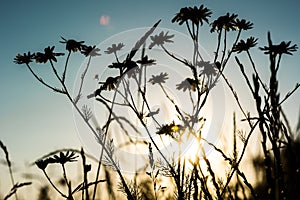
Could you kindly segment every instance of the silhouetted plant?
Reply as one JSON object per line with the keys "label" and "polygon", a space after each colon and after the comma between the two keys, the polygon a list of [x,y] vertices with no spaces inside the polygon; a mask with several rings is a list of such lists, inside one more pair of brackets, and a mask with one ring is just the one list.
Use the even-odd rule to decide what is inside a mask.
{"label": "silhouetted plant", "polygon": [[[269,84],[265,84],[257,71],[255,63],[250,53],[251,49],[257,45],[258,39],[252,36],[246,40],[240,39],[242,32],[253,28],[253,23],[239,18],[237,14],[227,14],[216,18],[212,23],[208,22],[213,12],[202,4],[199,7],[186,7],[181,9],[171,21],[180,25],[185,23],[190,37],[193,43],[191,60],[175,55],[170,49],[171,43],[175,43],[176,36],[165,31],[154,33],[160,21],[153,25],[135,44],[123,59],[116,53],[126,46],[122,43],[113,44],[104,51],[107,54],[114,54],[115,60],[106,67],[110,70],[119,70],[115,74],[104,77],[94,76],[99,84],[98,88],[90,92],[87,98],[96,101],[106,109],[107,113],[102,126],[95,126],[90,122],[94,114],[86,104],[79,108],[79,102],[83,97],[82,90],[92,57],[100,56],[99,49],[95,46],[86,46],[83,41],[68,40],[62,37],[61,43],[66,44],[67,57],[62,74],[56,69],[57,57],[65,54],[54,52],[54,46],[45,48],[43,52],[18,54],[14,60],[15,64],[25,64],[36,79],[46,87],[66,96],[85,123],[101,147],[97,169],[94,182],[89,182],[88,173],[92,170],[92,166],[86,162],[86,154],[82,148],[80,152],[72,151],[60,151],[42,158],[35,162],[38,168],[42,170],[52,187],[65,199],[74,199],[74,194],[81,191],[81,198],[87,200],[91,198],[89,188],[94,185],[92,199],[96,199],[97,189],[98,184],[105,181],[99,178],[102,166],[105,166],[106,188],[112,199],[116,199],[116,188],[112,188],[112,181],[111,174],[107,168],[113,169],[120,179],[118,186],[118,190],[124,193],[127,199],[158,199],[163,196],[167,199],[255,199],[263,198],[272,199],[282,199],[294,197],[295,188],[287,187],[287,181],[294,180],[290,176],[299,175],[299,163],[291,161],[298,151],[297,143],[293,137],[281,106],[300,86],[300,83],[284,97],[280,99],[277,74],[283,54],[291,55],[297,50],[297,46],[283,41],[278,45],[274,45],[268,32],[268,45],[260,48],[269,57],[270,69],[270,75]],[[202,132],[206,117],[201,115],[210,93],[218,83],[222,77],[236,101],[243,116],[250,128],[249,132],[237,130],[236,117],[233,117],[233,147],[229,152],[204,138]],[[148,57],[154,47],[161,48],[164,55],[176,61],[180,67],[189,73],[191,77],[185,77],[174,84],[178,92],[185,92],[189,94],[189,102],[185,102],[191,109],[180,108],[167,89],[167,85],[170,81],[170,75],[166,72],[153,73],[149,74],[149,67],[156,64],[156,60]],[[136,171],[133,180],[127,180],[122,171],[122,167],[116,155],[116,144],[115,139],[111,138],[110,131],[116,126],[126,137],[125,147],[140,144],[149,151],[144,168]],[[254,74],[246,74],[244,66],[236,56],[235,60],[251,93],[258,117],[246,112],[233,86],[224,74],[224,70],[233,53],[247,53]],[[241,167],[252,133],[258,130],[261,136],[264,160],[258,168],[263,168],[266,182],[256,186],[250,182]],[[78,95],[72,97],[65,83],[66,74],[70,55],[75,52],[79,52],[89,59],[80,79]],[[200,38],[199,31],[205,23],[210,24],[210,32],[217,34],[216,50],[212,60],[205,60],[200,50]],[[154,110],[147,92],[150,87],[154,87],[169,104],[167,112],[174,111],[176,113],[170,121],[162,122],[158,120],[163,110],[162,106]],[[60,85],[61,89],[45,82],[36,74],[30,66],[34,59],[38,63],[49,64]],[[82,160],[83,180],[77,187],[73,188],[64,164],[71,162],[76,162],[79,154]],[[47,166],[58,163],[63,169],[63,179],[69,192],[65,193],[53,183],[46,171]],[[173,151],[170,156],[165,153],[154,139],[153,132],[146,124],[149,119],[153,120],[156,129],[155,134],[159,136],[162,144],[167,137],[178,146],[178,156]],[[213,165],[203,145],[210,145],[225,161],[224,167],[227,171],[221,176],[216,169],[221,167]],[[147,135],[147,139],[138,142],[129,132],[133,130],[137,135],[141,132],[135,123],[116,111],[115,107],[128,109],[131,115],[135,116],[142,129]],[[197,145],[197,152],[194,160],[189,159],[182,156],[182,146],[192,138]],[[171,184],[167,186],[159,185],[159,177],[167,177]],[[228,34],[233,34],[233,41],[229,40]],[[154,156],[154,150],[158,153]],[[2,145],[4,152],[6,148]]]}
{"label": "silhouetted plant", "polygon": [[[10,198],[10,197],[14,195],[16,200],[18,200],[17,190],[25,186],[31,185],[31,182],[29,182],[15,183],[15,181],[12,169],[12,165],[7,148],[1,140],[0,141],[0,150],[1,148],[5,155],[5,159],[8,169],[9,169],[9,173],[11,181],[12,187],[8,194],[2,199],[6,200]],[[28,53],[27,56],[30,56],[30,53]],[[26,56],[25,53],[24,56]]]}

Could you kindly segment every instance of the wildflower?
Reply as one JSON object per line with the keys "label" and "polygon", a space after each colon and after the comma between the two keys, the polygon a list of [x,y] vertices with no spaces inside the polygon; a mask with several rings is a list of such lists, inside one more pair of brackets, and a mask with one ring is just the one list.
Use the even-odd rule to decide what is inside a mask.
{"label": "wildflower", "polygon": [[53,46],[52,45],[51,49],[49,45],[48,47],[44,49],[44,53],[38,52],[34,55],[36,56],[34,57],[37,63],[46,63],[49,59],[50,61],[53,60],[55,62],[57,62],[56,56],[61,56],[65,54],[63,53],[57,53],[53,52],[53,51],[55,47]]}
{"label": "wildflower", "polygon": [[183,93],[184,92],[188,89],[189,90],[196,91],[197,86],[198,84],[196,80],[189,78],[187,78],[179,84],[175,85],[178,86],[175,88],[179,90],[183,89]]}
{"label": "wildflower", "polygon": [[125,69],[126,69],[125,73],[129,72],[129,71],[138,67],[137,63],[135,61],[129,60],[126,59],[123,63],[124,70]]}
{"label": "wildflower", "polygon": [[255,46],[258,43],[256,43],[258,39],[253,37],[251,37],[247,39],[246,42],[244,40],[240,40],[240,42],[236,45],[233,47],[232,51],[234,52],[241,53],[243,51],[247,51],[251,48]]}
{"label": "wildflower", "polygon": [[168,32],[165,33],[165,35],[163,31],[158,35],[150,36],[150,37],[152,41],[152,42],[149,47],[149,49],[153,48],[156,44],[157,45],[159,46],[164,44],[165,43],[170,43],[174,42],[170,39],[174,37],[174,33],[173,35],[168,35]]}
{"label": "wildflower", "polygon": [[161,84],[166,82],[164,81],[168,79],[168,74],[166,73],[161,72],[160,75],[155,75],[157,76],[152,75],[152,78],[148,79],[150,80],[148,81],[154,85],[155,84]]}
{"label": "wildflower", "polygon": [[54,155],[53,158],[56,163],[59,163],[63,165],[68,162],[72,162],[76,161],[76,158],[79,157],[75,155],[75,152],[73,152],[67,151],[65,155],[63,152],[60,152],[59,157],[58,155]]}
{"label": "wildflower", "polygon": [[119,43],[118,45],[114,44],[111,45],[113,46],[106,48],[108,49],[104,52],[107,54],[115,53],[120,50],[125,46],[123,43]]}
{"label": "wildflower", "polygon": [[211,24],[211,28],[210,32],[218,31],[218,32],[222,30],[223,29],[227,31],[234,30],[236,30],[236,22],[235,20],[237,16],[238,15],[234,14],[230,15],[229,13],[225,14],[227,15],[221,16],[212,23]]}
{"label": "wildflower", "polygon": [[35,163],[39,169],[44,170],[45,170],[45,169],[49,163],[47,159],[43,160],[39,160],[35,162]]}
{"label": "wildflower", "polygon": [[99,48],[96,48],[95,44],[94,46],[90,46],[82,45],[81,53],[87,57],[88,56],[94,57],[95,56],[99,56],[102,54],[98,53],[100,50]]}
{"label": "wildflower", "polygon": [[31,54],[29,51],[27,54],[25,52],[23,55],[19,54],[14,58],[14,62],[17,64],[29,64],[29,63],[33,61],[31,60],[35,58],[35,54]]}
{"label": "wildflower", "polygon": [[60,37],[64,40],[59,42],[62,43],[66,44],[66,50],[70,52],[73,51],[73,52],[77,52],[77,51],[82,49],[82,44],[83,46],[84,41],[81,41],[79,42],[72,39],[66,40],[66,39],[62,37]]}
{"label": "wildflower", "polygon": [[205,62],[207,61],[199,61],[201,62],[197,62],[197,66],[198,66],[203,69],[201,70],[200,74],[201,73],[200,75],[204,74],[208,76],[213,76],[217,74],[216,68],[217,68],[215,64],[208,62],[210,61]]}
{"label": "wildflower", "polygon": [[236,19],[235,23],[235,27],[239,30],[248,30],[253,28],[253,23],[249,22],[251,21],[246,21],[245,19],[239,20],[240,19]]}
{"label": "wildflower", "polygon": [[181,8],[179,13],[175,14],[177,15],[172,19],[172,23],[176,22],[180,23],[178,24],[181,25],[186,22],[187,22],[190,17],[190,15],[189,8],[187,7],[183,7],[185,8]]}
{"label": "wildflower", "polygon": [[116,77],[108,77],[104,83],[103,82],[99,82],[100,84],[104,84],[100,87],[100,90],[114,90],[116,87],[117,82],[118,84],[119,76]]}
{"label": "wildflower", "polygon": [[297,51],[297,45],[295,44],[291,46],[290,47],[291,41],[287,42],[283,41],[278,45],[273,45],[261,47],[259,49],[265,52],[263,53],[266,54],[273,54],[277,55],[278,54],[280,55],[285,54],[292,55],[292,51],[293,52]]}
{"label": "wildflower", "polygon": [[205,22],[208,23],[208,17],[210,17],[212,13],[208,8],[204,7],[204,5],[201,5],[198,9],[196,6],[192,8],[193,7],[187,7],[180,9],[180,12],[176,14],[176,16],[172,19],[172,23],[177,22],[181,25],[189,20],[190,20],[195,24],[198,26],[200,22],[201,26],[202,26],[204,21]]}
{"label": "wildflower", "polygon": [[172,137],[174,140],[175,138],[174,133],[179,132],[181,130],[182,130],[183,127],[181,125],[177,125],[173,122],[169,124],[167,124],[162,126],[156,134],[161,135],[168,135]]}
{"label": "wildflower", "polygon": [[137,63],[147,66],[146,65],[150,66],[148,65],[155,65],[156,63],[154,62],[157,62],[153,59],[148,59],[148,56],[147,55],[142,58],[142,59],[137,61]]}

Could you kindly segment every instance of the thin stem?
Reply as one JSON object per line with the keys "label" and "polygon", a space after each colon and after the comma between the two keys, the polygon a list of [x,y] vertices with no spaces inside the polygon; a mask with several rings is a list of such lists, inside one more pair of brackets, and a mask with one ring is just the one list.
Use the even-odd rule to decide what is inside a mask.
{"label": "thin stem", "polygon": [[230,83],[229,81],[222,72],[221,73],[220,71],[221,75],[230,89],[230,90],[232,93],[236,101],[236,102],[238,105],[245,118],[245,120],[246,118],[249,124],[251,128],[252,127],[252,123],[251,123],[249,118],[248,117],[241,104],[236,91],[235,91],[233,87]]}
{"label": "thin stem", "polygon": [[39,77],[38,76],[32,69],[29,65],[30,64],[26,64],[26,65],[35,78],[43,85],[50,89],[51,89],[56,92],[58,92],[64,94],[65,94],[64,91],[61,90],[53,87],[46,83]]}
{"label": "thin stem", "polygon": [[44,169],[42,170],[47,179],[51,185],[62,197],[67,198],[69,198],[59,190],[54,184],[51,180],[50,178]]}
{"label": "thin stem", "polygon": [[[68,188],[68,191],[72,191],[71,188],[71,183],[68,181],[66,172],[65,165],[63,164],[61,164],[63,171],[63,176]],[[72,198],[72,193],[70,193],[69,196],[70,198],[70,194]]]}
{"label": "thin stem", "polygon": [[[54,72],[57,78],[61,83],[65,92],[65,93],[69,100],[72,104],[83,120],[84,119],[85,119],[84,115],[73,100],[69,93],[67,88],[64,82],[63,83],[57,72],[54,66],[52,61],[50,60],[51,65]],[[109,156],[109,158],[117,172],[121,180],[123,186],[128,197],[128,199],[133,199],[133,198],[128,187],[122,174],[117,164],[112,157]],[[84,120],[84,121],[93,134],[97,139],[97,140],[104,150],[107,155],[110,155],[110,151],[105,147],[105,143],[102,141],[100,139],[96,131],[95,130],[87,120]]]}
{"label": "thin stem", "polygon": [[222,29],[221,29],[219,33],[218,31],[218,37],[217,48],[215,53],[214,64],[216,62],[218,57],[220,46],[221,41]]}
{"label": "thin stem", "polygon": [[227,44],[227,32],[225,29],[224,36],[224,41],[223,54],[221,60],[220,64],[221,63],[222,65],[226,54]]}
{"label": "thin stem", "polygon": [[266,93],[268,93],[268,90],[266,86],[262,81],[256,69],[256,67],[253,60],[251,55],[249,51],[248,50],[246,51],[249,59],[251,63],[251,64],[256,76],[257,76],[259,81],[263,88]]}
{"label": "thin stem", "polygon": [[[95,181],[96,185],[95,183],[93,194],[93,198],[92,199],[94,200],[96,196],[97,187],[97,183],[99,176],[101,168],[102,160],[104,153],[104,148],[102,148],[101,151],[99,158],[99,160],[97,170]],[[112,115],[114,104],[115,103],[112,103],[112,104],[109,110],[110,110],[109,116],[108,118],[108,125],[107,123],[106,129],[103,140],[104,145],[107,137],[107,136],[110,123],[109,122],[112,120],[110,120]],[[113,100],[111,101],[114,102],[116,97],[117,91],[117,89],[114,93]]]}
{"label": "thin stem", "polygon": [[246,149],[247,146],[251,136],[254,131],[256,126],[259,124],[259,119],[252,127],[249,133],[248,134],[247,138],[245,139],[243,148],[241,154],[234,167],[233,166],[230,174],[231,175],[229,175],[225,184],[221,193],[221,196],[223,196],[225,191],[231,180],[231,179],[233,176],[235,172],[238,168],[238,167],[242,160],[244,156]]}
{"label": "thin stem", "polygon": [[75,102],[76,104],[79,100],[81,96],[82,86],[83,88],[84,79],[88,70],[90,64],[91,58],[91,56],[89,56],[88,62],[86,67],[84,71],[81,76],[80,88],[79,89],[77,96],[75,98]]}
{"label": "thin stem", "polygon": [[68,53],[65,65],[62,77],[62,82],[65,82],[66,73],[69,59],[71,54],[71,51],[68,52],[70,53]]}
{"label": "thin stem", "polygon": [[223,65],[225,69],[225,66],[229,60],[229,57],[230,59],[232,52],[233,54],[233,50],[232,50],[236,45],[240,37],[241,33],[242,30],[240,29],[237,35],[235,42],[233,44],[232,48],[229,52],[227,58],[225,59]]}

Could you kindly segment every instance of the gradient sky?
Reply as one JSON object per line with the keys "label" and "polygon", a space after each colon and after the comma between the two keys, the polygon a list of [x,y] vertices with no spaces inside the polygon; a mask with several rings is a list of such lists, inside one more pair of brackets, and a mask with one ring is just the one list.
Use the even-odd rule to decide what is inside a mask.
{"label": "gradient sky", "polygon": [[[58,43],[60,36],[82,40],[89,44],[97,44],[115,34],[131,29],[152,26],[157,20],[162,19],[160,26],[186,33],[184,28],[170,22],[181,7],[204,4],[214,12],[211,21],[220,15],[233,12],[254,23],[254,28],[249,34],[259,38],[259,46],[265,45],[267,31],[271,31],[274,43],[291,40],[299,46],[300,42],[299,32],[300,6],[300,1],[260,0],[230,0],[226,1],[214,0],[199,1],[191,0],[179,0],[147,1],[139,0],[117,1],[100,0],[96,1],[39,1],[34,1],[1,1],[0,6],[0,59],[0,89],[1,93],[0,106],[0,138],[8,147],[12,160],[16,161],[17,167],[21,169],[25,161],[31,162],[40,156],[61,147],[73,147],[77,148],[81,146],[74,123],[71,106],[64,96],[58,95],[40,85],[32,76],[24,66],[14,65],[13,60],[17,53],[40,51],[48,45],[56,45],[59,50],[63,50],[63,46]],[[283,64],[280,74],[282,81],[281,89],[285,92],[294,87],[295,83],[300,81],[300,55],[297,51],[294,56],[283,59]],[[300,94],[299,90],[288,102],[286,108],[293,126],[298,115]],[[72,81],[82,60],[73,60],[76,69],[70,72],[69,83],[72,87]],[[107,25],[100,25],[101,16],[110,16],[106,19]],[[259,56],[258,61],[262,63],[267,62],[267,56]],[[5,168],[1,165],[0,172]],[[40,70],[43,74],[43,65]],[[4,181],[0,179],[0,185]]]}

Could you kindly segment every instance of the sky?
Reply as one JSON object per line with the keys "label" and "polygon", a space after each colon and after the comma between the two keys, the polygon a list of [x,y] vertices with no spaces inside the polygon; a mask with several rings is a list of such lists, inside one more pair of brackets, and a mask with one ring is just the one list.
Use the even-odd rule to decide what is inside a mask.
{"label": "sky", "polygon": [[[64,96],[56,94],[40,85],[33,77],[24,66],[20,66],[13,63],[13,58],[19,53],[41,51],[48,45],[55,45],[58,50],[64,50],[63,45],[59,44],[60,36],[86,41],[87,44],[98,44],[119,33],[137,28],[150,27],[161,18],[160,27],[171,29],[187,34],[185,28],[171,23],[171,18],[183,7],[203,4],[214,11],[211,20],[227,13],[237,13],[242,18],[249,20],[254,23],[254,29],[244,36],[251,35],[259,38],[259,46],[266,45],[267,32],[271,31],[274,44],[283,41],[291,41],[299,46],[300,42],[299,34],[300,2],[292,1],[267,0],[263,1],[230,0],[226,1],[214,0],[197,1],[193,0],[182,0],[146,1],[142,0],[114,1],[103,0],[99,1],[55,1],[31,1],[1,1],[0,6],[0,87],[1,96],[0,101],[0,140],[6,144],[10,153],[11,159],[15,161],[17,173],[24,167],[24,163],[33,161],[39,157],[58,148],[69,147],[79,148],[82,144],[77,134],[71,105]],[[295,84],[299,82],[300,68],[299,64],[300,52],[296,52],[294,56],[284,58],[280,73],[282,94],[293,88]],[[298,91],[288,100],[285,108],[293,126],[296,122],[299,109],[300,92]],[[83,60],[83,57],[76,58],[71,62],[75,70],[70,70],[68,84],[71,88],[77,72]],[[267,61],[267,57],[260,54],[256,47],[252,55],[258,55],[257,62],[263,67],[260,69],[263,74],[267,72],[264,65]],[[241,79],[235,79],[236,73],[228,73],[229,78],[233,78],[233,82],[239,89],[243,89],[240,83]],[[44,65],[36,70],[51,80],[46,74]],[[7,169],[0,165],[0,172]],[[206,41],[209,49],[211,41]],[[4,181],[0,179],[0,189]],[[106,49],[101,49],[102,53]]]}

